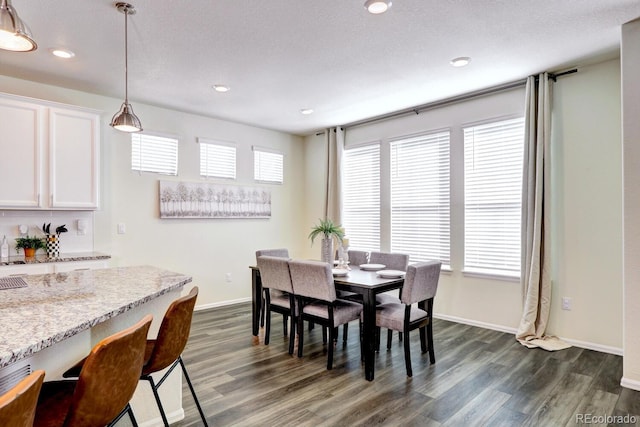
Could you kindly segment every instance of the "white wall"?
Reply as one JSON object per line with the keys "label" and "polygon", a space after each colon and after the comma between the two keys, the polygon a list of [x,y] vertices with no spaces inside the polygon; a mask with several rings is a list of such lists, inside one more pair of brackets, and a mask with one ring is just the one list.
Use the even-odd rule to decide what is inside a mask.
{"label": "white wall", "polygon": [[[112,255],[112,265],[132,265],[149,264],[192,275],[194,284],[201,288],[197,307],[205,307],[224,302],[250,299],[250,265],[255,265],[255,250],[272,247],[288,247],[293,254],[306,250],[306,235],[301,224],[305,209],[304,194],[304,145],[299,137],[255,127],[183,113],[132,102],[146,130],[179,135],[179,177],[171,177],[130,172],[130,135],[113,130],[108,124],[112,116],[119,108],[121,100],[0,76],[0,91],[102,110],[101,118],[102,150],[101,209],[95,213],[94,250]],[[268,219],[214,219],[160,220],[158,213],[158,179],[169,179],[199,181],[198,147],[195,141],[198,136],[236,142],[238,149],[238,184],[253,185],[251,145],[275,148],[285,153],[285,184],[268,186],[272,189],[272,217]],[[116,233],[118,223],[125,223],[127,231],[123,236]],[[231,273],[231,284],[224,281],[227,273]]]}
{"label": "white wall", "polygon": [[[552,147],[552,202],[553,218],[552,231],[553,281],[552,304],[549,329],[554,334],[574,340],[616,348],[618,353],[622,347],[622,186],[620,81],[620,65],[618,59],[591,66],[580,67],[578,73],[559,78],[553,86]],[[571,297],[572,311],[561,311],[561,297]]]}
{"label": "white wall", "polygon": [[[580,68],[579,73],[561,78],[553,84],[552,219],[553,282],[552,308],[548,333],[558,335],[578,345],[620,354],[622,346],[622,205],[620,113],[620,68],[618,59]],[[462,181],[452,176],[451,258],[453,272],[442,274],[435,307],[437,316],[514,332],[521,317],[522,300],[520,283],[465,276],[461,273],[463,254]],[[454,120],[453,109],[465,108],[465,124],[524,110],[524,89],[517,89],[469,101],[464,106],[460,104],[346,130],[346,145],[374,141],[397,136],[462,124]],[[461,134],[452,133],[452,162],[462,162]],[[307,152],[318,151],[321,144],[317,137],[307,137]],[[572,297],[572,311],[561,311],[561,296]],[[316,193],[307,188],[307,194],[324,194],[319,179]],[[307,174],[308,188],[316,175],[310,170]]]}
{"label": "white wall", "polygon": [[640,119],[640,81],[637,76],[640,65],[640,19],[623,25],[621,49],[622,63],[623,123],[624,192],[624,352],[622,385],[635,389],[640,391],[640,335],[637,330],[640,323]]}

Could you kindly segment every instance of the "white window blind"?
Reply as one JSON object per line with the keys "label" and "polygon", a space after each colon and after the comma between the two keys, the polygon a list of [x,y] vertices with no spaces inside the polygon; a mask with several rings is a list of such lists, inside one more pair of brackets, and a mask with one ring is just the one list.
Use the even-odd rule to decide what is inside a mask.
{"label": "white window blind", "polygon": [[343,224],[346,234],[349,239],[351,249],[374,251],[380,250],[380,144],[345,149],[343,159]]}
{"label": "white window blind", "polygon": [[231,179],[236,179],[236,147],[234,143],[216,141],[203,138],[198,138],[197,140],[200,146],[200,175],[204,177],[211,177]]}
{"label": "white window blind", "polygon": [[490,123],[464,128],[464,149],[465,165],[464,170],[465,210],[465,251],[464,270],[495,275],[519,277],[520,273],[521,199],[522,170],[524,139],[524,118],[519,118]]}
{"label": "white window blind", "polygon": [[450,265],[450,140],[449,131],[444,131],[405,138],[390,142],[391,156],[391,252],[409,253],[411,262],[418,262],[432,260],[439,260],[445,265]]}
{"label": "white window blind", "polygon": [[257,181],[273,183],[283,183],[283,171],[284,155],[279,152],[267,149],[263,149],[258,147],[253,147],[254,155],[254,179]]}
{"label": "white window blind", "polygon": [[150,172],[169,175],[177,175],[178,163],[178,139],[173,137],[162,136],[143,133],[131,133],[131,140],[132,145],[131,154],[131,166],[132,170],[142,172]]}

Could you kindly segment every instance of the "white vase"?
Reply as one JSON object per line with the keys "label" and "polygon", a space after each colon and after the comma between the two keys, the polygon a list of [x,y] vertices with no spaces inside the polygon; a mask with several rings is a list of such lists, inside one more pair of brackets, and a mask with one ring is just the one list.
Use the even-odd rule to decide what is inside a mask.
{"label": "white vase", "polygon": [[323,238],[322,243],[321,260],[328,263],[332,264],[333,262],[333,239],[331,238]]}

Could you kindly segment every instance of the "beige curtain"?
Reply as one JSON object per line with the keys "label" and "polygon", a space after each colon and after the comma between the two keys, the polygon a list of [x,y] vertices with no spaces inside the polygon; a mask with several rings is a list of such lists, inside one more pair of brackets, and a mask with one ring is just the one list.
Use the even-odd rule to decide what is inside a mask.
{"label": "beige curtain", "polygon": [[551,118],[550,89],[548,72],[537,76],[530,76],[526,83],[525,128],[525,140],[522,198],[521,283],[523,295],[523,312],[516,337],[521,344],[528,347],[539,347],[549,350],[559,350],[570,346],[555,337],[545,335],[549,317],[551,296],[550,221],[550,142]]}
{"label": "beige curtain", "polygon": [[344,148],[344,130],[339,127],[326,130],[325,135],[328,152],[328,160],[327,181],[325,205],[325,218],[331,219],[336,224],[341,224],[342,200],[341,191],[342,193],[342,160]]}

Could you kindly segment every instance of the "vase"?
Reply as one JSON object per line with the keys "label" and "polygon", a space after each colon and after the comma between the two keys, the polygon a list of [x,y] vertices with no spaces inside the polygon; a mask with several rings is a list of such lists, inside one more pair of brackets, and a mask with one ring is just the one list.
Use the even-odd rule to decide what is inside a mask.
{"label": "vase", "polygon": [[59,241],[58,236],[48,236],[47,239],[46,244],[47,256],[50,258],[55,258],[59,257],[60,248],[59,247]]}
{"label": "vase", "polygon": [[321,260],[328,263],[332,264],[333,262],[333,239],[331,238],[323,238],[322,243]]}

